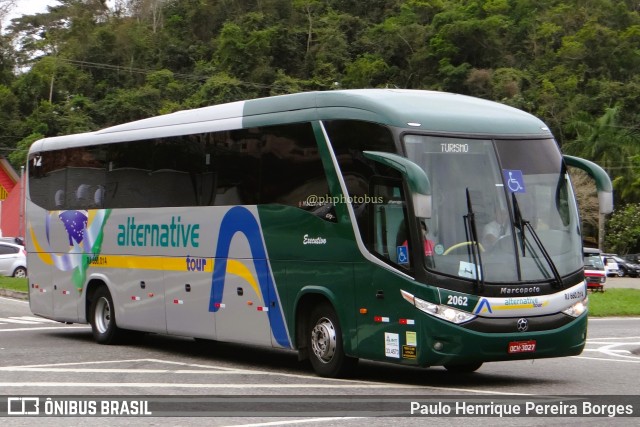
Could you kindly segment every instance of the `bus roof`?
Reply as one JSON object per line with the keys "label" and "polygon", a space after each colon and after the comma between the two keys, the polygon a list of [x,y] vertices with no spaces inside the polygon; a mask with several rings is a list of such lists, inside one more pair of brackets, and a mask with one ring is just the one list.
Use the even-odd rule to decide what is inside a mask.
{"label": "bus roof", "polygon": [[526,112],[498,103],[468,96],[434,91],[391,89],[359,89],[316,92],[308,92],[255,99],[186,110],[118,125],[94,132],[42,139],[32,145],[32,152],[70,147],[198,133],[313,120],[345,119],[362,120],[393,126],[431,132],[478,136],[491,136],[518,137],[527,136],[550,137],[550,131],[542,121]]}

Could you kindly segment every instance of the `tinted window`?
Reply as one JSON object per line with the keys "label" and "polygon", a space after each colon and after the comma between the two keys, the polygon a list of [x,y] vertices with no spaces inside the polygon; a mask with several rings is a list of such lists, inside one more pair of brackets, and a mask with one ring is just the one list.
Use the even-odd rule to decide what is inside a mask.
{"label": "tinted window", "polygon": [[400,177],[397,172],[378,163],[372,161],[364,156],[363,151],[377,151],[393,153],[397,152],[392,133],[387,127],[373,123],[358,121],[335,120],[323,122],[341,171],[358,224],[363,241],[372,249],[371,235],[367,231],[370,224],[370,211],[367,207],[366,196],[370,197],[369,188],[372,176]]}
{"label": "tinted window", "polygon": [[30,197],[34,203],[51,210],[81,209],[258,204],[275,203],[310,209],[304,202],[309,195],[324,195],[328,193],[328,186],[310,123],[288,125],[189,135],[53,151],[32,156],[29,163]]}
{"label": "tinted window", "polygon": [[11,246],[4,245],[0,245],[0,255],[3,255],[14,254],[18,253],[19,249]]}

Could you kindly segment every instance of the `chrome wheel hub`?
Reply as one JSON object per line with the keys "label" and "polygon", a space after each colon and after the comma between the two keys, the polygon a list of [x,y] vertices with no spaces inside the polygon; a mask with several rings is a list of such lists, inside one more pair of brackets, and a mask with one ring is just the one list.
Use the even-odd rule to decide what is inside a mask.
{"label": "chrome wheel hub", "polygon": [[95,323],[96,327],[100,333],[105,333],[108,329],[110,324],[111,318],[111,308],[109,303],[106,298],[102,297],[98,301],[96,305],[95,316]]}
{"label": "chrome wheel hub", "polygon": [[311,335],[311,343],[312,351],[319,360],[325,363],[330,362],[336,351],[337,344],[335,328],[331,321],[329,319],[322,317],[317,323],[313,329]]}

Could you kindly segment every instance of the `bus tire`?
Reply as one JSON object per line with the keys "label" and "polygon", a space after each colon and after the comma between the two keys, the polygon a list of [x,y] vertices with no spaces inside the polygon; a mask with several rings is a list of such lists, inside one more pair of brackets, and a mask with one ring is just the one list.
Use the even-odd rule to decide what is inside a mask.
{"label": "bus tire", "polygon": [[310,362],[317,375],[324,377],[337,378],[347,376],[355,366],[358,359],[346,356],[343,350],[342,333],[338,318],[332,306],[326,302],[315,306],[311,312],[309,319],[309,328],[307,336]]}
{"label": "bus tire", "polygon": [[479,369],[483,364],[483,362],[471,362],[473,363],[459,364],[448,364],[443,366],[450,372],[455,373],[470,373],[475,371]]}
{"label": "bus tire", "polygon": [[96,342],[100,344],[115,344],[123,337],[123,331],[118,328],[116,324],[115,309],[111,294],[106,286],[101,286],[95,293],[91,302],[89,319],[92,329],[93,336]]}

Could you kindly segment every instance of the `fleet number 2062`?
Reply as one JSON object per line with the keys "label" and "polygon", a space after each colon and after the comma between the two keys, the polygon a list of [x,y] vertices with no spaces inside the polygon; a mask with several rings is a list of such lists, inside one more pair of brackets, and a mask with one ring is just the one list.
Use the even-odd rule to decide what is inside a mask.
{"label": "fleet number 2062", "polygon": [[447,303],[448,305],[463,306],[468,306],[468,297],[462,296],[452,295],[448,295]]}

